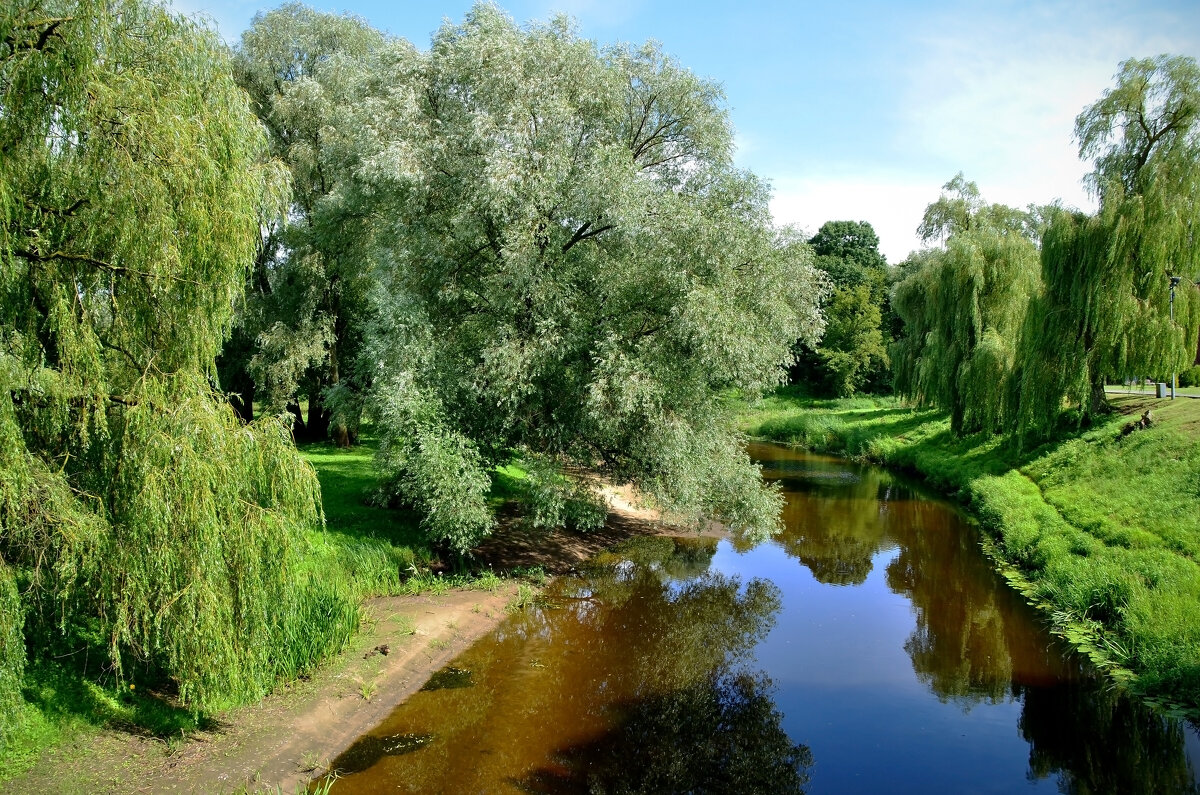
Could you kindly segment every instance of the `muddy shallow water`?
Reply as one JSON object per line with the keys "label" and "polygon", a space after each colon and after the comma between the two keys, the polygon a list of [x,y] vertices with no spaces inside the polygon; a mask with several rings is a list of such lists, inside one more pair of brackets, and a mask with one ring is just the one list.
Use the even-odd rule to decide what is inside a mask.
{"label": "muddy shallow water", "polygon": [[953,508],[887,472],[766,444],[750,450],[788,497],[782,535],[758,546],[708,539],[637,538],[551,586],[539,604],[511,615],[496,631],[470,648],[337,761],[337,792],[900,792],[1197,792],[1200,742],[1192,725],[1163,717],[1116,693],[1041,628],[1034,614],[993,572],[980,551],[975,531]]}

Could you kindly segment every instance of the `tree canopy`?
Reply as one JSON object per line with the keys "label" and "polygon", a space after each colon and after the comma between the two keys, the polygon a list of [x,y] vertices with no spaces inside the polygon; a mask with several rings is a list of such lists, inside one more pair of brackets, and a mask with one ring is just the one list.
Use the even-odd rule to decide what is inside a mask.
{"label": "tree canopy", "polygon": [[878,250],[879,240],[872,226],[864,221],[828,221],[808,241],[814,252],[814,265],[828,276],[833,288],[828,301],[822,308],[828,326],[818,346],[811,347],[803,343],[797,345],[797,361],[793,369],[793,380],[807,383],[837,395],[849,395],[864,388],[877,389],[887,388],[889,362],[883,326],[892,324],[888,290],[890,275],[886,260]]}
{"label": "tree canopy", "polygon": [[[80,0],[72,2],[9,4],[0,9],[0,493],[0,602],[5,630],[23,623],[8,612],[11,576],[19,578],[27,626],[67,644],[98,642],[119,678],[133,671],[175,682],[183,702],[201,706],[261,694],[285,668],[272,649],[281,634],[328,639],[331,629],[295,619],[299,582],[289,563],[300,529],[319,520],[317,481],[293,449],[286,426],[273,419],[242,427],[223,398],[211,390],[215,361],[253,262],[263,219],[279,212],[284,184],[244,94],[234,82],[227,52],[212,32],[138,0]],[[0,687],[7,681],[11,642],[0,640]]]}
{"label": "tree canopy", "polygon": [[1037,240],[1043,220],[1043,215],[1049,210],[1031,205],[1024,210],[997,203],[990,204],[984,201],[975,182],[966,180],[960,171],[956,176],[942,186],[943,191],[938,200],[927,206],[917,232],[921,239],[927,243],[934,241],[945,242],[955,234],[985,229],[1001,232],[1013,232]]}
{"label": "tree canopy", "polygon": [[837,287],[853,287],[863,283],[871,283],[878,278],[878,274],[886,272],[887,261],[879,251],[879,239],[870,223],[863,221],[827,221],[809,241],[819,266],[828,273]]}
{"label": "tree canopy", "polygon": [[[487,466],[514,453],[549,464],[552,471],[580,463],[641,487],[663,506],[687,517],[711,516],[757,530],[773,526],[779,505],[764,488],[731,429],[722,394],[735,387],[752,393],[779,383],[795,339],[814,340],[822,327],[817,304],[824,290],[801,239],[771,227],[765,184],[731,163],[732,134],[719,87],[692,74],[652,44],[604,48],[579,37],[565,18],[521,28],[492,5],[477,5],[460,25],[445,25],[436,35],[409,102],[367,107],[361,122],[381,148],[362,168],[374,195],[389,198],[376,321],[367,346],[373,386],[369,403],[382,433],[381,463],[390,481],[389,493],[422,508],[432,535],[467,550],[492,524],[484,499]],[[561,494],[552,500],[585,522],[596,521],[586,493]],[[410,61],[396,61],[393,86],[413,80]]]}
{"label": "tree canopy", "polygon": [[[1174,56],[1122,62],[1115,86],[1080,114],[1075,123],[1081,157],[1095,159],[1088,181],[1100,200],[1100,212],[1091,218],[1078,213],[1057,213],[1047,231],[1041,257],[1047,294],[1031,311],[1022,391],[1021,426],[1023,435],[1042,435],[1052,430],[1064,399],[1078,407],[1083,421],[1106,409],[1103,385],[1112,378],[1163,376],[1191,365],[1200,324],[1200,302],[1192,283],[1200,274],[1200,249],[1194,244],[1200,216],[1200,69],[1193,58]],[[1171,276],[1182,279],[1182,286],[1175,290],[1174,322],[1170,315]]]}

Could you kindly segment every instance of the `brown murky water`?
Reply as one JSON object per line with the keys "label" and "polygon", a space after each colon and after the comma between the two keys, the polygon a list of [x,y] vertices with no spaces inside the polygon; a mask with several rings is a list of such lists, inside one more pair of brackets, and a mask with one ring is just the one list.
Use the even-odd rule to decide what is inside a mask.
{"label": "brown murky water", "polygon": [[1200,744],[1193,726],[1167,719],[1110,690],[1040,628],[1032,611],[1010,592],[983,559],[974,530],[955,510],[889,473],[763,444],[750,450],[788,495],[783,534],[754,548],[703,539],[636,539],[548,589],[544,603],[512,615],[336,762],[342,776],[333,790],[358,793],[627,792],[1196,792]]}

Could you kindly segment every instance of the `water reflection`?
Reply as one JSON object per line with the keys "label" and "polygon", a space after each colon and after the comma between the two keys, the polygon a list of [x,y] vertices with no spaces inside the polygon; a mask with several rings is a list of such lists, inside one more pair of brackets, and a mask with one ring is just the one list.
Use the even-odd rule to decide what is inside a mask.
{"label": "water reflection", "polygon": [[419,691],[374,732],[375,736],[434,735],[425,748],[403,757],[382,755],[371,770],[347,775],[335,788],[347,791],[429,792],[494,791],[501,781],[527,791],[634,792],[734,791],[721,785],[724,770],[728,784],[760,775],[775,792],[800,792],[808,762],[807,750],[788,738],[770,696],[771,683],[764,675],[746,672],[754,647],[766,637],[780,608],[780,589],[764,579],[741,580],[708,569],[718,542],[710,539],[637,538],[616,551],[602,555],[579,577],[560,578],[547,592],[546,603],[509,618],[496,632],[454,661],[455,668],[472,672],[474,687]]}
{"label": "water reflection", "polygon": [[[1200,793],[1195,763],[1188,753],[1188,736],[1196,743],[1196,728],[1161,715],[1119,692],[1045,632],[1028,606],[1000,580],[981,553],[975,528],[945,503],[925,498],[916,487],[888,472],[768,445],[755,446],[750,451],[764,466],[764,477],[782,482],[788,500],[780,548],[806,566],[817,581],[824,584],[863,584],[877,562],[886,560],[885,582],[889,590],[907,600],[915,623],[903,646],[917,678],[941,703],[953,703],[965,713],[980,704],[1017,706],[1020,737],[1028,744],[1027,782],[1047,782],[1063,793]],[[839,479],[827,473],[839,467],[855,475]]]}
{"label": "water reflection", "polygon": [[492,635],[460,656],[434,686],[417,693],[364,741],[345,768],[371,767],[348,775],[334,789],[353,792],[796,792],[812,777],[813,791],[972,792],[1197,792],[1196,730],[1114,692],[1041,629],[1033,613],[982,559],[974,529],[953,509],[888,472],[759,445],[751,451],[786,491],[785,531],[779,538],[754,548],[708,539],[641,538],[599,558],[576,577],[561,578],[547,591],[548,602],[509,617]]}
{"label": "water reflection", "polygon": [[727,669],[680,689],[660,696],[612,707],[619,717],[612,728],[596,741],[558,751],[552,763],[541,767],[518,782],[521,790],[540,793],[576,792],[597,795],[612,793],[775,793],[802,792],[813,760],[807,747],[793,743],[781,725],[782,716],[769,695],[773,684],[763,675],[735,674]]}
{"label": "water reflection", "polygon": [[[853,471],[837,460],[818,458],[798,460],[787,449],[764,445],[753,445],[750,453],[764,464],[764,477],[783,485],[786,500],[782,518],[784,531],[776,540],[789,555],[801,561],[820,583],[835,585],[861,585],[872,571],[874,556],[895,544],[888,536],[886,519],[892,484],[882,470]],[[874,506],[882,493],[876,510],[845,510],[848,502]]]}
{"label": "water reflection", "polygon": [[[841,584],[830,572],[855,572],[855,585],[865,581],[875,558],[888,549],[898,551],[886,568],[886,582],[891,591],[909,600],[916,625],[904,645],[916,674],[938,698],[968,708],[977,701],[995,703],[1014,697],[1013,686],[1058,681],[1072,674],[1062,649],[1048,643],[1045,635],[1017,596],[1002,585],[981,553],[975,529],[945,503],[926,498],[913,487],[889,472],[762,444],[751,449],[764,464],[764,477],[785,480],[788,501],[781,547],[806,565],[820,583]],[[824,475],[832,467],[855,473],[855,477],[839,481]],[[808,466],[821,476],[810,478],[797,476]]]}
{"label": "water reflection", "polygon": [[1168,719],[1110,690],[1103,682],[1091,681],[1078,686],[1064,684],[1026,689],[1019,727],[1030,746],[1029,764],[1031,775],[1040,778],[1058,776],[1060,792],[1070,795],[1087,795],[1091,793],[1125,793],[1129,795],[1200,792],[1194,764],[1185,752],[1185,735],[1196,730],[1177,720]]}

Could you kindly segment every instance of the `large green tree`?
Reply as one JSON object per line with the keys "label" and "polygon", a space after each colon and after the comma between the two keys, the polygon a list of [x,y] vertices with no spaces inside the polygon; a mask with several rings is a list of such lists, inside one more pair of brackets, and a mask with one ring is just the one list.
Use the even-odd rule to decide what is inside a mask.
{"label": "large green tree", "polygon": [[[236,393],[244,415],[250,419],[256,394],[277,412],[286,407],[294,416],[296,437],[322,440],[328,435],[342,445],[356,437],[363,380],[353,369],[368,310],[367,293],[373,280],[373,206],[357,193],[353,174],[369,147],[352,115],[369,102],[365,92],[379,89],[370,80],[375,56],[385,45],[402,47],[357,18],[321,13],[293,2],[256,17],[236,50],[234,64],[238,82],[250,94],[253,108],[267,130],[272,154],[289,168],[292,190],[286,213],[269,221],[248,288],[248,296],[237,334],[227,346],[222,362],[223,387]],[[307,417],[301,411],[301,403],[307,403]]]}
{"label": "large green tree", "polygon": [[[687,518],[716,517],[742,528],[765,530],[775,524],[779,501],[763,488],[731,425],[723,394],[732,387],[754,392],[780,383],[795,339],[813,340],[822,327],[817,305],[823,290],[802,240],[771,228],[765,183],[732,165],[733,136],[719,86],[698,77],[653,46],[604,48],[579,37],[565,18],[521,28],[492,5],[477,5],[460,25],[446,25],[436,34],[410,104],[373,108],[362,122],[384,145],[369,174],[375,195],[389,196],[394,212],[379,300],[379,318],[367,359],[374,368],[372,408],[379,423],[389,493],[422,507],[431,534],[465,550],[492,526],[484,497],[488,465],[515,452],[556,469],[582,463],[620,481],[633,481],[664,507]],[[568,519],[570,502],[552,494]],[[575,514],[594,522],[595,511]]]}
{"label": "large green tree", "polygon": [[261,220],[279,211],[282,181],[243,91],[234,83],[228,53],[212,32],[137,0],[33,0],[0,6],[0,610],[4,610],[0,686],[11,680],[9,628],[22,622],[9,612],[13,571],[20,581],[26,627],[59,646],[97,639],[116,672],[173,681],[185,703],[202,706],[259,694],[286,668],[277,651],[283,637],[324,638],[328,628],[296,621],[297,576],[290,557],[302,527],[318,520],[318,489],[311,469],[296,455],[283,425],[271,419],[245,428],[210,386],[215,360],[255,255]]}
{"label": "large green tree", "polygon": [[891,325],[888,265],[878,249],[879,240],[872,226],[866,221],[829,221],[808,241],[815,255],[814,266],[828,275],[833,291],[823,308],[828,326],[818,346],[798,344],[791,378],[837,395],[849,395],[864,389],[886,389],[890,384],[889,363],[884,328]]}
{"label": "large green tree", "polygon": [[879,250],[879,239],[872,225],[865,221],[827,221],[808,242],[813,248],[817,266],[829,274],[835,285],[842,287],[853,287],[862,284],[869,284],[874,292],[881,289],[878,284],[886,283],[887,262]]}
{"label": "large green tree", "polygon": [[[1200,301],[1191,283],[1200,275],[1200,246],[1196,245],[1200,208],[1200,69],[1192,57],[1164,56],[1121,63],[1116,85],[1080,114],[1075,123],[1081,157],[1093,159],[1095,168],[1087,180],[1101,202],[1096,216],[1058,212],[1046,234],[1041,256],[1046,295],[1032,310],[1022,358],[1021,433],[1036,436],[1051,432],[1065,401],[1078,407],[1083,422],[1108,409],[1103,386],[1111,379],[1135,376],[1165,377],[1192,364],[1200,320]],[[1170,277],[1179,277],[1183,284],[1175,291],[1174,322],[1170,310]]]}

